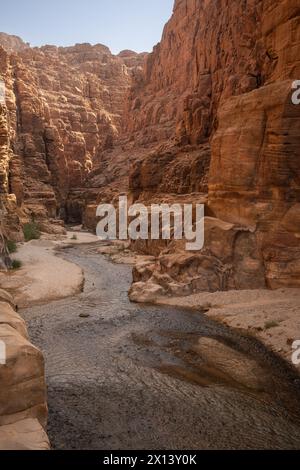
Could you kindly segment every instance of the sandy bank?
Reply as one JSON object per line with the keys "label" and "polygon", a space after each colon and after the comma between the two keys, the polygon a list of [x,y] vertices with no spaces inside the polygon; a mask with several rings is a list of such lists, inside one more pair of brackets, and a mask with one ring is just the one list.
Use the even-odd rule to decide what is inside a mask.
{"label": "sandy bank", "polygon": [[13,295],[16,302],[19,307],[23,307],[39,303],[43,303],[71,296],[81,291],[84,280],[84,274],[81,268],[75,264],[64,260],[56,255],[56,249],[63,245],[70,244],[91,243],[98,240],[96,236],[88,233],[72,232],[68,232],[67,236],[63,237],[42,238],[39,240],[33,240],[27,243],[18,245],[18,252],[12,257],[21,261],[22,265],[21,269],[15,271],[9,274],[5,273],[0,273],[0,283],[2,288],[7,290]]}
{"label": "sandy bank", "polygon": [[291,346],[295,340],[300,340],[300,289],[282,289],[273,291],[260,289],[262,290],[250,290],[195,294],[186,297],[166,298],[159,298],[156,303],[196,308],[205,313],[209,316],[228,325],[228,326],[245,330],[249,333],[255,335],[273,350],[292,363],[292,355],[294,351]]}

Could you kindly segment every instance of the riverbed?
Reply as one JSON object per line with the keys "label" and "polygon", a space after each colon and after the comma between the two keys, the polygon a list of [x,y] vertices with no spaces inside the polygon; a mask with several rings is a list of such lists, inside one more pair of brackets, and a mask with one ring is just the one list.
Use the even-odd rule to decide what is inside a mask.
{"label": "riverbed", "polygon": [[[114,264],[106,257],[97,253],[97,243],[60,248],[58,256],[79,266],[84,272],[84,291],[68,298],[22,309],[20,313],[26,320],[32,342],[42,350],[45,357],[49,412],[48,432],[53,449],[123,449],[265,449],[300,448],[300,387],[298,375],[288,364],[268,350],[262,343],[218,323],[199,312],[182,308],[134,304],[129,301],[127,293],[132,279],[130,266]],[[215,365],[213,348],[208,362],[197,348],[200,338],[209,338],[224,346],[224,368],[219,361]],[[236,374],[229,374],[231,361]],[[225,354],[232,350],[234,360]]]}

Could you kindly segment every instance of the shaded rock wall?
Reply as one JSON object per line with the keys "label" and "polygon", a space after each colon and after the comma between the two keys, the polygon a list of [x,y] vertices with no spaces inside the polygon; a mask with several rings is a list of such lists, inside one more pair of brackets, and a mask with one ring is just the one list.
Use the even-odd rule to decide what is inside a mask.
{"label": "shaded rock wall", "polygon": [[174,139],[178,142],[198,144],[206,140],[210,135],[215,125],[216,113],[221,99],[253,90],[265,82],[267,75],[265,64],[269,61],[261,38],[260,27],[262,8],[262,1],[194,0],[176,0],[172,17],[165,27],[161,41],[154,49],[153,53],[148,56],[143,76],[132,90],[126,129],[133,135],[135,142],[150,143],[167,139]]}
{"label": "shaded rock wall", "polygon": [[[132,89],[128,110],[126,131],[130,133],[129,146],[149,146],[149,154],[134,165],[129,182],[131,190],[135,198],[150,204],[154,197],[178,194],[185,192],[205,192],[208,187],[207,214],[234,225],[230,233],[242,230],[244,234],[236,244],[229,243],[231,253],[230,257],[215,253],[210,234],[206,231],[206,252],[198,255],[181,252],[181,247],[171,243],[163,252],[157,266],[148,270],[148,281],[154,279],[166,291],[166,282],[158,276],[172,273],[168,286],[183,293],[182,282],[193,290],[198,272],[202,271],[202,282],[197,281],[195,290],[219,290],[225,288],[241,288],[246,278],[248,287],[300,286],[300,227],[299,220],[300,186],[300,106],[293,105],[291,99],[292,82],[300,77],[300,6],[298,0],[247,0],[243,1],[179,0],[175,2],[173,15],[165,28],[161,42],[148,57],[143,76]],[[214,271],[215,281],[205,286],[205,274],[202,270],[206,254],[206,281]],[[218,280],[217,272],[230,273],[226,283]],[[149,244],[139,245],[140,251],[152,253]],[[171,268],[180,254],[180,268]],[[245,260],[246,277],[242,275],[243,256]],[[139,284],[142,278],[137,272],[136,279]],[[158,151],[151,148],[159,143]],[[228,244],[225,239],[224,254]],[[196,193],[194,202],[200,198]],[[249,253],[252,263],[247,261]]]}
{"label": "shaded rock wall", "polygon": [[228,221],[254,227],[258,235],[258,244],[263,256],[267,283],[269,287],[292,286],[299,286],[300,272],[299,216],[300,188],[300,107],[292,104],[292,81],[300,77],[300,6],[298,1],[262,1],[261,32],[263,41],[269,61],[263,70],[267,70],[265,85],[254,91],[227,100],[218,108],[218,128],[212,139],[212,157],[209,179],[209,206],[216,215]]}
{"label": "shaded rock wall", "polygon": [[9,179],[10,165],[13,159],[13,154],[10,143],[9,120],[9,114],[6,106],[0,103],[0,222],[1,226],[0,228],[1,236],[9,236],[9,238],[16,240],[22,240],[23,235],[21,231],[20,224],[19,209],[18,211],[16,194],[13,193],[11,188]]}

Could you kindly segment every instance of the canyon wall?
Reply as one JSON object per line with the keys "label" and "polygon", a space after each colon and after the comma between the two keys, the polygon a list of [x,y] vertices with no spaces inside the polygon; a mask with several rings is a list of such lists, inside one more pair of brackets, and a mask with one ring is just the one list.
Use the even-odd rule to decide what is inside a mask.
{"label": "canyon wall", "polygon": [[[300,107],[292,103],[292,82],[300,77],[300,3],[296,0],[275,1],[241,0],[176,0],[173,15],[164,30],[162,40],[148,57],[143,77],[133,86],[127,111],[125,128],[129,135],[128,146],[149,146],[149,154],[135,163],[130,176],[130,189],[135,200],[148,204],[157,199],[181,202],[178,195],[189,193],[185,201],[201,202],[207,192],[205,242],[204,250],[197,253],[186,252],[182,243],[172,242],[165,244],[156,262],[136,267],[131,298],[149,300],[160,294],[182,295],[197,291],[242,288],[300,286]],[[134,243],[139,251],[153,254],[152,243]]]}
{"label": "canyon wall", "polygon": [[[49,449],[50,445],[45,431],[47,420],[46,387],[44,375],[44,360],[41,352],[30,343],[25,323],[16,312],[13,300],[8,293],[0,289],[0,381],[1,385],[0,396],[0,450],[44,450]],[[5,350],[2,349],[5,343]]]}
{"label": "canyon wall", "polygon": [[[49,450],[50,444],[45,430],[47,421],[46,387],[44,373],[44,360],[41,352],[30,343],[25,323],[16,312],[12,296],[0,288],[0,381],[1,385],[0,392],[0,450]],[[22,238],[21,226],[17,207],[16,196],[10,192],[9,169],[13,154],[10,144],[9,121],[9,113],[6,106],[0,103],[0,234],[0,269],[5,270],[10,266],[11,262],[6,245],[7,238],[18,240]]]}
{"label": "canyon wall", "polygon": [[299,243],[300,221],[300,107],[292,104],[292,82],[300,76],[300,6],[298,1],[285,1],[264,1],[261,16],[260,28],[263,43],[266,51],[267,61],[263,69],[265,74],[264,86],[249,93],[228,99],[220,107],[218,113],[219,126],[212,140],[212,158],[209,181],[209,206],[217,216],[231,222],[252,227],[256,234],[258,248],[261,254],[268,287],[298,286],[300,277],[300,248]]}
{"label": "canyon wall", "polygon": [[[7,163],[9,161],[9,193],[15,195],[17,207],[25,211],[24,215],[43,222],[44,230],[58,232],[62,230],[57,218],[80,222],[80,193],[86,178],[93,168],[94,162],[104,150],[113,148],[120,132],[124,103],[132,77],[143,62],[144,54],[139,55],[130,51],[124,51],[115,57],[106,46],[100,45],[82,44],[64,48],[52,46],[46,46],[39,48],[31,48],[19,39],[0,34],[0,74],[6,85],[6,103],[8,115],[9,141],[7,159],[2,171],[8,176]],[[79,193],[78,200],[73,201],[69,195]],[[53,222],[51,227],[47,222],[48,219]]]}
{"label": "canyon wall", "polygon": [[258,1],[194,0],[176,0],[172,17],[165,27],[161,41],[147,58],[143,79],[133,86],[126,129],[132,135],[135,142],[148,143],[158,142],[168,139],[175,139],[179,143],[199,144],[206,141],[216,124],[216,114],[221,99],[248,92],[258,87],[265,79],[262,69],[264,63],[267,59],[260,35],[259,23],[261,18],[262,2]]}
{"label": "canyon wall", "polygon": [[[135,270],[136,283],[152,281],[166,293],[183,291],[262,287],[298,286],[300,281],[299,222],[300,199],[299,192],[300,107],[291,103],[292,82],[299,78],[300,7],[298,0],[176,0],[171,18],[164,29],[161,41],[150,54],[137,54],[126,50],[114,57],[106,46],[84,44],[66,48],[51,46],[32,48],[15,37],[0,34],[0,72],[6,83],[7,93],[6,108],[1,111],[7,130],[1,137],[3,177],[1,183],[5,210],[10,216],[9,226],[17,233],[18,223],[30,218],[39,219],[44,230],[58,232],[63,230],[61,220],[84,223],[88,228],[96,228],[95,210],[99,202],[116,202],[120,193],[128,193],[131,199],[149,205],[153,202],[205,202],[207,218],[205,249],[197,253],[186,252],[180,243],[134,243],[134,248],[144,253],[156,254],[158,260],[146,272]],[[223,240],[225,250],[220,250],[218,237]]]}

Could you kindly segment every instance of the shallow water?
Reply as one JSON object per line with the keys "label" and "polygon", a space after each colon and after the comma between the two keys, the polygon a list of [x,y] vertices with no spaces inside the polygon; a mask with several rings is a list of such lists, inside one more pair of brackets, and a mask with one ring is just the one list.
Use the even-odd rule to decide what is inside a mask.
{"label": "shallow water", "polygon": [[[242,336],[196,312],[177,308],[131,304],[127,295],[131,282],[131,267],[122,265],[117,265],[95,252],[97,245],[81,245],[63,250],[59,255],[81,266],[85,272],[85,291],[75,297],[20,311],[27,322],[32,341],[45,353],[48,392],[49,416],[48,432],[54,449],[227,449],[300,448],[300,390],[298,376],[281,360],[271,353],[258,341]],[[212,365],[208,366],[193,350],[193,346],[202,336],[214,338],[241,353],[241,372],[243,372],[243,357],[254,359],[263,385],[256,389],[249,387],[246,380],[234,381]]]}

